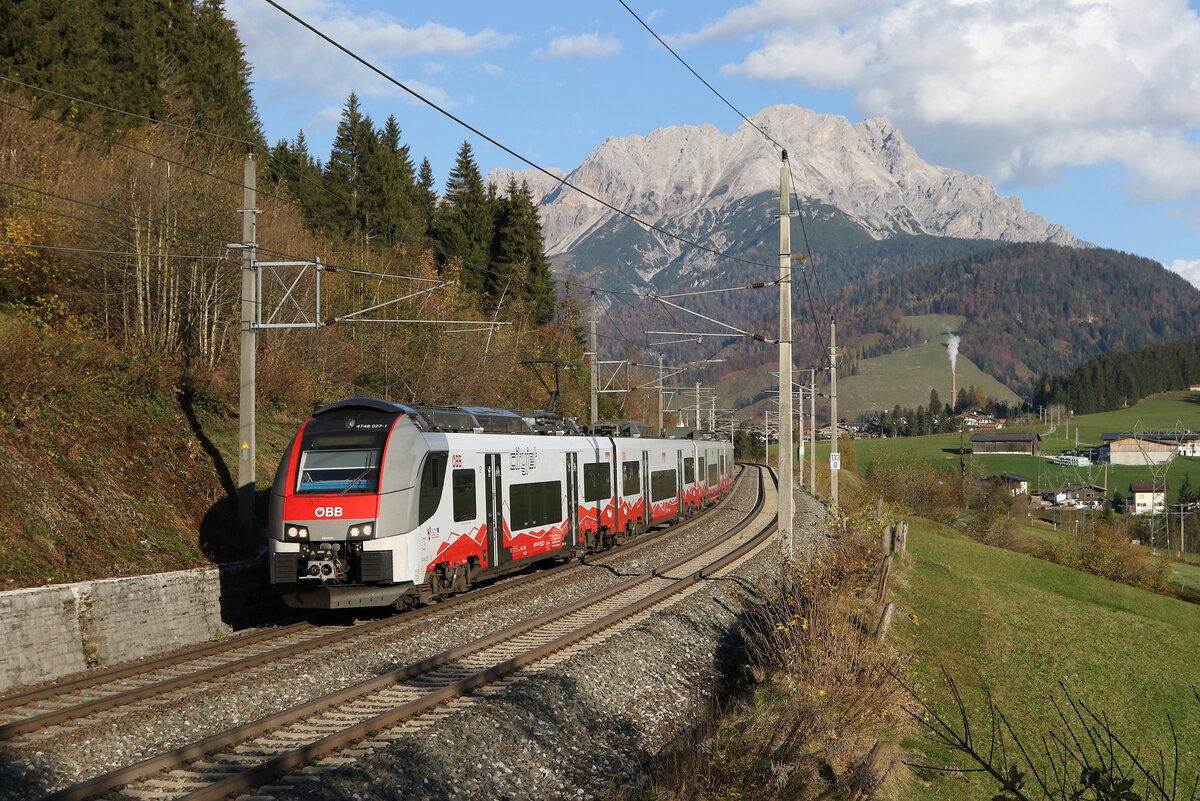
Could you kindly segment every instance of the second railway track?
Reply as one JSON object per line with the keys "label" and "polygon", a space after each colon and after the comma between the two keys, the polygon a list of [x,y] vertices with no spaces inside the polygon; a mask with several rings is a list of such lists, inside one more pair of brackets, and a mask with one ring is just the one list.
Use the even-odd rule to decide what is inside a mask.
{"label": "second railway track", "polygon": [[[613,610],[634,604],[626,596],[636,594],[641,605],[657,593],[668,594],[685,575],[696,581],[695,565],[666,566],[655,573],[626,580],[607,592],[608,601],[593,596],[556,612],[406,666],[317,700],[314,708],[304,709],[300,706],[230,730],[49,796],[56,799],[103,797],[110,798],[220,798],[232,792],[234,783],[250,786],[268,781],[271,775],[313,759],[316,754],[336,750],[454,698],[483,686],[569,645],[570,630],[591,628],[591,633],[617,621]],[[191,765],[149,780],[118,795],[113,788],[191,761]],[[742,524],[774,513],[773,487],[768,489],[770,512],[754,511]],[[692,561],[705,558],[691,553]]]}
{"label": "second railway track", "polygon": [[[382,633],[392,635],[413,626],[429,625],[431,621],[451,612],[462,613],[493,603],[506,594],[522,592],[511,578],[402,615],[348,625],[315,626],[304,622],[270,629],[91,674],[73,680],[0,697],[0,741],[52,727],[67,725],[115,708],[141,703],[155,705],[156,699],[179,700],[173,694],[244,671],[293,658],[312,658],[351,639]],[[609,557],[630,555],[653,545],[659,534],[677,534],[704,521],[730,501],[729,496],[706,515],[638,538],[621,547],[588,558],[587,562],[567,564],[522,577],[543,580],[570,580],[567,576],[587,565],[603,564]]]}

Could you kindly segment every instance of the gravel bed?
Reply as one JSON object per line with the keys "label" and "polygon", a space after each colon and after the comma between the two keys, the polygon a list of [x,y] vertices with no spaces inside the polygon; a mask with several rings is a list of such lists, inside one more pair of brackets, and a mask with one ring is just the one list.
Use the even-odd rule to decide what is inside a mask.
{"label": "gravel bed", "polygon": [[[708,708],[718,676],[738,654],[732,636],[741,609],[732,595],[735,583],[747,588],[771,580],[778,567],[778,550],[769,546],[726,579],[705,584],[700,591],[549,671],[513,685],[454,714],[441,723],[394,739],[389,745],[286,791],[273,788],[268,792],[284,801],[381,801],[388,799],[451,801],[482,799],[599,799],[619,786],[636,785],[647,763],[689,727]],[[806,495],[797,496],[796,530],[818,548],[824,540],[824,508]]]}
{"label": "gravel bed", "polygon": [[477,606],[447,619],[438,617],[401,636],[391,631],[345,643],[328,653],[248,671],[219,683],[192,687],[132,712],[115,710],[95,716],[90,725],[48,730],[0,743],[0,801],[24,800],[137,761],[335,691],[520,622],[552,608],[586,597],[692,550],[740,518],[752,507],[756,482],[749,474],[723,508],[677,535],[668,534],[634,553],[617,554],[568,578],[520,576],[522,591],[490,605]]}

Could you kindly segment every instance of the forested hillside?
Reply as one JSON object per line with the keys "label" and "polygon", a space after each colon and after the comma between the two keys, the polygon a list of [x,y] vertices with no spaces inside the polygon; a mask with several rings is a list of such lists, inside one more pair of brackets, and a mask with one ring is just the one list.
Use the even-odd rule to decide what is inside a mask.
{"label": "forested hillside", "polygon": [[1075,414],[1086,414],[1118,409],[1156,393],[1187,388],[1200,382],[1200,340],[1189,339],[1154,345],[1131,351],[1103,355],[1090,360],[1068,374],[1051,376],[1044,375],[1039,378],[1033,404],[1040,405],[1061,404]]}
{"label": "forested hillside", "polygon": [[[219,3],[201,0],[160,4],[0,3],[0,60],[10,81],[0,86],[0,358],[0,457],[14,468],[0,473],[0,546],[8,557],[0,568],[0,587],[159,570],[252,553],[257,541],[231,524],[237,400],[240,252],[226,246],[241,239],[242,173],[247,151],[258,161],[258,260],[318,260],[330,268],[323,273],[321,319],[341,321],[317,330],[262,330],[258,338],[259,488],[268,484],[284,441],[316,406],[355,394],[385,395],[398,400],[531,408],[545,404],[546,393],[522,359],[557,359],[576,366],[583,356],[574,311],[555,302],[536,215],[524,186],[484,186],[469,146],[463,145],[442,194],[426,160],[409,152],[395,118],[378,127],[349,99],[329,158],[308,155],[302,138],[268,149],[261,142],[240,45]],[[564,370],[560,409],[579,414],[586,408],[585,370]],[[371,318],[476,321],[501,325],[372,324]],[[303,304],[312,299],[312,284],[301,284]],[[377,305],[382,313],[350,314]]]}
{"label": "forested hillside", "polygon": [[[1084,249],[1042,244],[995,244],[988,249],[828,291],[832,278],[797,275],[794,305],[797,366],[826,363],[829,317],[836,314],[842,370],[850,372],[855,359],[877,356],[912,345],[923,338],[901,319],[910,315],[958,315],[966,319],[958,331],[961,352],[983,370],[1018,392],[1033,391],[1037,375],[1065,372],[1095,356],[1191,336],[1200,317],[1200,291],[1152,260],[1104,249]],[[772,361],[774,353],[758,344],[738,341],[727,345],[718,355],[739,370]],[[778,329],[775,315],[776,289],[758,290],[753,300],[766,306],[749,329],[769,337]],[[745,292],[737,303],[747,303]]]}

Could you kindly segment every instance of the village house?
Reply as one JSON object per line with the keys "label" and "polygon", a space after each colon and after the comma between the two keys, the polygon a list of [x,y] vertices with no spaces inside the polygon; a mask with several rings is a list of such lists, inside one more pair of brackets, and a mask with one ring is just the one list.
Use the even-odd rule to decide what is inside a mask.
{"label": "village house", "polygon": [[971,430],[998,430],[1004,428],[1004,423],[987,414],[980,412],[969,412],[963,415],[963,424],[966,429]]}
{"label": "village house", "polygon": [[982,479],[985,483],[994,484],[998,483],[1003,484],[1012,496],[1015,496],[1029,493],[1029,487],[1030,479],[1016,474],[1008,473],[1002,473],[996,476],[986,477]]}
{"label": "village house", "polygon": [[976,432],[971,435],[972,450],[974,454],[1024,454],[1039,455],[1041,436],[1034,432]]}
{"label": "village house", "polygon": [[1069,484],[1062,487],[1041,493],[1043,500],[1054,506],[1075,509],[1102,509],[1105,502],[1105,493],[1104,488],[1086,484]]}
{"label": "village house", "polygon": [[1159,513],[1165,510],[1166,500],[1166,492],[1170,489],[1169,484],[1165,483],[1157,490],[1152,482],[1130,482],[1129,489],[1131,496],[1127,502],[1127,513],[1138,515],[1152,513]]}

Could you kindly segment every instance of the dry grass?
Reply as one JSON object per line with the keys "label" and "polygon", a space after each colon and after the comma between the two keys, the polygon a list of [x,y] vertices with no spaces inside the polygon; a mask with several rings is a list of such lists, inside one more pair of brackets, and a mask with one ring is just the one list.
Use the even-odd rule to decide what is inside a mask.
{"label": "dry grass", "polygon": [[[900,720],[900,689],[889,673],[899,668],[896,655],[873,635],[877,614],[873,606],[878,550],[875,534],[863,519],[847,520],[846,530],[810,565],[791,565],[786,589],[762,588],[754,597],[745,597],[742,630],[746,666],[738,692],[713,709],[708,719],[693,729],[656,767],[656,771],[640,789],[621,796],[669,801],[716,799],[848,797],[878,794],[890,767],[890,732]],[[866,757],[882,738],[883,745],[868,766]]]}

